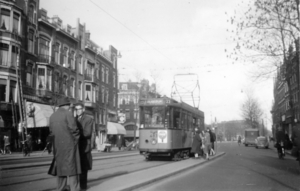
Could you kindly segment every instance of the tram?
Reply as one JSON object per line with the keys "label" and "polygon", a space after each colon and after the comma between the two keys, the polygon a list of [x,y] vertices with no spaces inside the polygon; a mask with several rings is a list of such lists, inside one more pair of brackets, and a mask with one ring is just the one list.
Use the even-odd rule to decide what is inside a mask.
{"label": "tram", "polygon": [[139,105],[140,113],[139,145],[140,154],[144,155],[147,160],[151,160],[154,156],[163,156],[170,157],[174,160],[180,160],[189,157],[195,130],[197,127],[200,131],[204,130],[204,112],[183,102],[179,102],[173,99],[166,97],[160,98],[153,98],[140,101]]}

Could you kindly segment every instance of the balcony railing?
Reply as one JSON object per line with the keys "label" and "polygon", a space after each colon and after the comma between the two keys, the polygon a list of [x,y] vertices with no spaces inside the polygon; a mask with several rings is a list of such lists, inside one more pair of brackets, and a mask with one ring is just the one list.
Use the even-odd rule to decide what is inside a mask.
{"label": "balcony railing", "polygon": [[84,74],[84,80],[90,81],[94,81],[94,75],[90,74]]}
{"label": "balcony railing", "polygon": [[38,62],[46,63],[50,63],[51,60],[53,60],[53,57],[49,55],[47,55],[39,54],[38,58]]}

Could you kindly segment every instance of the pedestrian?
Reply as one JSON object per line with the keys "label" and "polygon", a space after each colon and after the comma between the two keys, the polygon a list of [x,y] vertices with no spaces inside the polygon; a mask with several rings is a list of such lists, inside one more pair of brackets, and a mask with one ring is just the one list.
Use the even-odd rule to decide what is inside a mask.
{"label": "pedestrian", "polygon": [[0,135],[0,150],[1,154],[4,154],[4,136],[3,139]]}
{"label": "pedestrian", "polygon": [[4,154],[8,153],[11,154],[10,145],[10,137],[8,136],[4,136]]}
{"label": "pedestrian", "polygon": [[52,146],[53,138],[51,135],[49,135],[46,140],[47,143],[46,148],[48,152],[48,154],[51,154],[52,150]]}
{"label": "pedestrian", "polygon": [[216,140],[216,135],[213,129],[209,129],[210,136],[211,146],[210,154],[213,155],[215,154],[215,148],[214,144]]}
{"label": "pedestrian", "polygon": [[300,128],[298,126],[294,126],[293,128],[292,137],[292,142],[294,146],[296,149],[296,159],[298,162],[300,158],[299,154],[300,156]]}
{"label": "pedestrian", "polygon": [[61,191],[65,189],[67,185],[67,181],[69,178],[70,190],[73,191],[80,191],[79,179],[79,175],[81,172],[80,158],[78,144],[80,133],[75,120],[73,114],[70,110],[72,105],[70,101],[67,97],[63,98],[58,100],[58,104],[59,108],[50,116],[49,123],[50,135],[53,136],[53,155],[54,157],[48,172],[49,175],[57,176],[57,190]]}
{"label": "pedestrian", "polygon": [[191,153],[194,153],[195,159],[199,158],[199,156],[201,153],[202,140],[200,136],[200,131],[197,129],[195,129],[195,135],[193,139],[191,151]]}
{"label": "pedestrian", "polygon": [[93,118],[92,118],[85,113],[85,108],[83,104],[78,102],[75,106],[77,125],[80,131],[79,148],[81,163],[81,168],[82,172],[80,175],[80,185],[81,189],[87,189],[87,185],[88,171],[92,169],[92,152],[91,154],[92,148],[92,136],[94,132],[93,130],[94,122]]}
{"label": "pedestrian", "polygon": [[32,151],[32,138],[31,133],[28,133],[26,136],[26,140],[28,151],[28,156],[30,156],[30,154]]}
{"label": "pedestrian", "polygon": [[206,130],[204,136],[204,144],[203,142],[204,146],[204,153],[206,157],[207,160],[211,159],[209,157],[209,153],[211,149],[211,145],[210,136],[209,130]]}

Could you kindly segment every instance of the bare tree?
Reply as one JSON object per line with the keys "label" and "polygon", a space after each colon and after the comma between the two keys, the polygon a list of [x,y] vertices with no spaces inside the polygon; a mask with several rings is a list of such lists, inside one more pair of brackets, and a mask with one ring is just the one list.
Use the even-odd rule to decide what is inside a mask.
{"label": "bare tree", "polygon": [[247,92],[246,95],[246,99],[242,105],[241,106],[241,115],[245,120],[248,125],[253,128],[258,128],[259,121],[263,113],[262,109],[259,107],[259,103],[257,99],[249,92]]}
{"label": "bare tree", "polygon": [[299,0],[255,0],[253,4],[248,4],[247,10],[241,13],[242,17],[237,16],[238,10],[235,11],[235,15],[229,18],[228,21],[234,27],[226,30],[231,33],[231,40],[235,41],[235,46],[232,51],[224,50],[228,53],[227,57],[233,59],[233,63],[249,61],[256,65],[258,70],[253,75],[254,78],[268,78],[272,76],[282,64],[286,62],[289,46],[295,47],[300,30],[299,25]]}

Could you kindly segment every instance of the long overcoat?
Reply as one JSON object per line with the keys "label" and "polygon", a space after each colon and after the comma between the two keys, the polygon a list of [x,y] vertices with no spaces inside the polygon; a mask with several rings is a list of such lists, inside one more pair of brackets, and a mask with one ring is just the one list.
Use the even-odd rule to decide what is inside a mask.
{"label": "long overcoat", "polygon": [[52,114],[49,121],[50,133],[53,138],[54,157],[48,173],[52,175],[59,176],[65,176],[76,175],[81,174],[81,169],[79,152],[78,143],[80,135],[79,129],[76,124],[76,121],[74,117],[71,112],[63,108],[59,108],[56,112]]}
{"label": "long overcoat", "polygon": [[200,154],[202,152],[201,150],[202,140],[199,133],[196,133],[193,140],[191,151],[191,153],[196,153]]}
{"label": "long overcoat", "polygon": [[92,168],[92,153],[91,155],[92,147],[92,136],[94,132],[93,129],[94,121],[92,118],[85,114],[83,114],[82,117],[78,118],[77,121],[77,125],[80,131],[79,148],[81,161],[81,165],[82,171],[85,171],[93,169]]}

